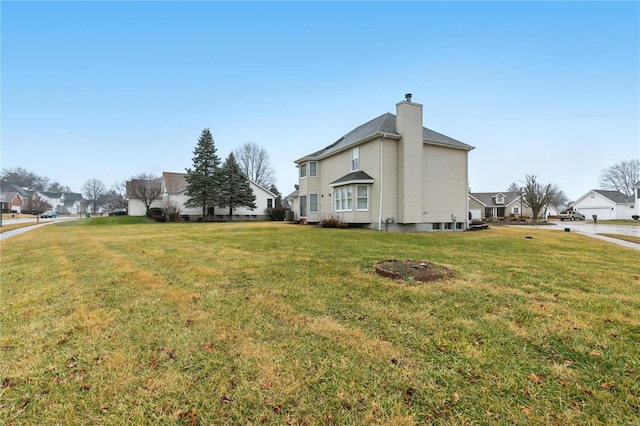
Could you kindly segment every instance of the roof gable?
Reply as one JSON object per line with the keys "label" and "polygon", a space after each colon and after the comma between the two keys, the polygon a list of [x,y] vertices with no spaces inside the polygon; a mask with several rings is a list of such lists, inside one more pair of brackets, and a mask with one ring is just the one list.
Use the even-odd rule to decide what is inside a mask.
{"label": "roof gable", "polygon": [[[508,205],[512,203],[518,199],[520,195],[518,192],[510,191],[505,192],[475,192],[468,194],[471,196],[477,201],[486,206],[504,206]],[[504,196],[504,203],[496,204],[496,197],[500,194]]]}

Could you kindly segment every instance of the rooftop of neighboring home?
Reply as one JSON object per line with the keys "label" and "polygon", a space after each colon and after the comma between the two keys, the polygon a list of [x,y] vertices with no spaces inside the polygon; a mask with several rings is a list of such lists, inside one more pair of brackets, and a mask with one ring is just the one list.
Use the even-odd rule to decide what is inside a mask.
{"label": "rooftop of neighboring home", "polygon": [[499,204],[500,205],[507,205],[519,198],[520,194],[514,191],[504,191],[502,192],[471,192],[469,195],[476,199],[479,202],[486,206],[490,206],[499,205],[496,202],[496,197],[501,193],[504,197],[504,202]]}
{"label": "rooftop of neighboring home", "polygon": [[616,203],[633,203],[635,200],[633,196],[630,197],[623,193],[619,191],[615,190],[610,190],[594,189],[593,191],[612,201]]}
{"label": "rooftop of neighboring home", "polygon": [[186,173],[164,172],[162,176],[164,181],[165,189],[167,192],[172,193],[178,192],[185,188],[188,183],[186,179]]}

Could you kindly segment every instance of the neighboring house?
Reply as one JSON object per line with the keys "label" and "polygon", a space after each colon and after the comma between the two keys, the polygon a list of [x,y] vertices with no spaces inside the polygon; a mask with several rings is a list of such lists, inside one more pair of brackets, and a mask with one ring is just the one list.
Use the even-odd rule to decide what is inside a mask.
{"label": "neighboring house", "polygon": [[595,189],[589,191],[581,197],[576,200],[572,205],[573,210],[577,211],[583,214],[587,219],[591,219],[593,215],[597,215],[598,220],[619,219],[631,219],[633,215],[639,214],[640,210],[639,206],[640,200],[640,183],[636,185],[634,196],[629,197],[619,191]]}
{"label": "neighboring house", "polygon": [[[159,189],[163,184],[161,179],[157,179],[152,181],[137,179],[133,179],[129,181],[126,181],[125,186],[126,193],[125,198],[127,202],[127,211],[129,216],[145,216],[147,211],[146,207],[144,202],[138,198],[135,198],[132,194],[136,185],[154,185],[158,188],[158,192],[162,194]],[[149,208],[163,208],[164,206],[161,194],[160,197],[152,199]]]}
{"label": "neighboring house", "polygon": [[533,211],[522,202],[522,196],[517,192],[506,192],[477,192],[469,193],[469,211],[474,219],[487,218],[485,219],[507,217],[511,216],[520,217],[522,211],[522,216],[531,218]]}
{"label": "neighboring house", "polygon": [[295,212],[299,212],[299,190],[295,189],[292,193],[283,198],[284,203],[283,204],[290,209],[286,216],[286,220],[295,220],[296,214]]}
{"label": "neighboring house", "polygon": [[[153,201],[151,207],[165,208],[173,206],[179,210],[182,219],[195,221],[202,220],[202,207],[184,207],[188,198],[186,194],[187,184],[186,173],[181,173],[163,172],[160,182],[161,188],[161,197]],[[250,186],[256,197],[256,209],[252,210],[245,207],[241,207],[233,209],[233,220],[245,220],[250,219],[259,220],[263,220],[267,219],[264,213],[264,209],[274,207],[275,203],[276,195],[270,191],[250,180]],[[128,214],[131,216],[142,216],[146,214],[146,210],[143,203],[139,200],[129,199],[129,207]],[[214,220],[228,220],[229,208],[224,206],[218,206],[213,209],[212,215]]]}
{"label": "neighboring house", "polygon": [[[522,217],[531,218],[533,214],[532,209],[527,206],[519,192],[511,191],[503,192],[479,192],[469,193],[469,211],[473,218],[486,219],[508,217],[520,217],[522,212]],[[553,205],[546,205],[539,213],[538,219],[553,217],[558,215],[558,211]]]}
{"label": "neighboring house", "polygon": [[291,193],[296,220],[316,222],[329,215],[339,217],[349,224],[377,229],[404,231],[458,230],[466,229],[468,222],[468,154],[474,147],[423,127],[423,106],[411,101],[411,94],[407,94],[406,99],[396,105],[396,115],[387,113],[359,126],[330,145],[294,161],[299,170],[299,187],[297,196]]}
{"label": "neighboring house", "polygon": [[[14,184],[6,183],[2,183],[1,188],[1,193],[6,194],[17,193],[22,201],[20,212],[28,212],[31,208],[31,198],[35,192],[24,188]],[[5,194],[5,203],[10,202],[9,196]]]}
{"label": "neighboring house", "polygon": [[36,194],[52,206],[52,210],[60,214],[78,214],[82,212],[83,204],[83,198],[81,194],[77,193],[57,192],[35,191]]}
{"label": "neighboring house", "polygon": [[[18,210],[21,212],[27,212],[31,210],[31,201],[34,194],[48,203],[52,206],[52,210],[60,214],[78,214],[83,211],[84,203],[82,194],[69,192],[58,192],[38,191],[28,190],[17,185],[11,184],[2,184],[2,193],[16,193],[20,200],[20,204],[16,199],[12,202],[14,206],[20,206],[20,208],[13,207],[10,209]],[[5,194],[5,199],[8,200],[8,198]]]}
{"label": "neighboring house", "polygon": [[24,202],[22,196],[17,192],[6,192],[2,191],[1,194],[2,206],[1,208],[3,212],[15,211],[17,213],[21,213],[23,209]]}

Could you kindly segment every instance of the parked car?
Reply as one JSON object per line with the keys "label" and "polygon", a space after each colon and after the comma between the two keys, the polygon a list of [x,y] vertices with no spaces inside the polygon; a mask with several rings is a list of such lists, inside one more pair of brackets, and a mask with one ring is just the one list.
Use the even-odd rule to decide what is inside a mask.
{"label": "parked car", "polygon": [[113,211],[109,212],[109,216],[116,216],[123,215],[127,215],[127,213],[126,209],[122,208],[118,209],[114,209]]}
{"label": "parked car", "polygon": [[39,216],[42,218],[57,218],[57,213],[52,211],[48,211],[43,213]]}
{"label": "parked car", "polygon": [[576,211],[564,211],[560,213],[559,217],[561,221],[568,220],[574,221],[575,220],[585,220],[585,216],[582,214]]}

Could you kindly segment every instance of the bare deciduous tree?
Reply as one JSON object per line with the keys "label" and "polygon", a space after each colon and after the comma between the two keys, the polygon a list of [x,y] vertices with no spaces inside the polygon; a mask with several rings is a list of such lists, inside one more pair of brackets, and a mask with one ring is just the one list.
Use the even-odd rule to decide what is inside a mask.
{"label": "bare deciduous tree", "polygon": [[537,181],[537,175],[526,175],[526,180],[522,189],[524,193],[523,198],[523,203],[532,209],[532,215],[534,220],[536,220],[540,211],[546,206],[547,206],[555,194],[559,190],[555,184],[543,184]]}
{"label": "bare deciduous tree", "polygon": [[15,168],[3,169],[0,175],[0,181],[3,183],[8,183],[32,190],[52,192],[72,192],[68,186],[64,186],[57,182],[50,182],[49,178],[42,176],[40,176],[21,167],[17,167]]}
{"label": "bare deciduous tree", "polygon": [[112,186],[109,192],[111,192],[114,196],[113,201],[112,199],[113,208],[126,208],[126,181],[116,181]]}
{"label": "bare deciduous tree", "polygon": [[144,205],[147,211],[150,207],[151,203],[156,199],[159,199],[162,193],[161,179],[153,174],[147,173],[140,173],[126,182],[126,193],[128,198],[141,201]]}
{"label": "bare deciduous tree", "polygon": [[509,192],[520,192],[521,188],[516,182],[512,182],[506,191]]}
{"label": "bare deciduous tree", "polygon": [[621,161],[601,171],[600,180],[600,184],[603,189],[617,190],[630,197],[634,192],[634,185],[640,181],[640,160],[636,159],[633,159],[628,161]]}
{"label": "bare deciduous tree", "polygon": [[41,214],[47,211],[52,209],[52,205],[42,198],[37,195],[35,192],[28,202],[28,208],[31,212],[35,213],[38,221]]}
{"label": "bare deciduous tree", "polygon": [[265,188],[270,188],[275,182],[274,172],[269,161],[269,156],[265,149],[252,142],[243,143],[239,148],[234,151],[234,155],[242,170],[248,178]]}
{"label": "bare deciduous tree", "polygon": [[91,203],[92,207],[92,213],[96,213],[98,204],[101,198],[106,192],[106,186],[99,180],[94,178],[86,181],[82,188],[84,197]]}

